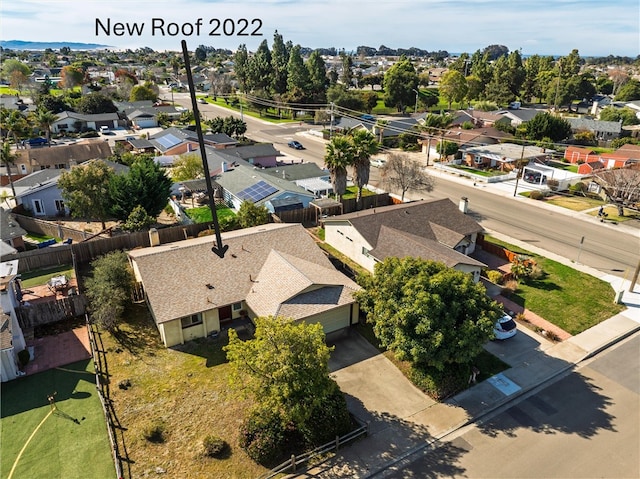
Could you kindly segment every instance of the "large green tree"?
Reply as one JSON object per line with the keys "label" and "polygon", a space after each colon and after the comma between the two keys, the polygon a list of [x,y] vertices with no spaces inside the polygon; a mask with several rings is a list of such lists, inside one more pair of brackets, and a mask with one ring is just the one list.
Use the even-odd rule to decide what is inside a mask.
{"label": "large green tree", "polygon": [[248,61],[248,77],[250,89],[261,89],[267,91],[270,89],[274,71],[271,62],[271,55],[266,38],[260,44],[256,52]]}
{"label": "large green tree", "polygon": [[177,182],[200,178],[204,178],[204,168],[200,153],[189,153],[178,156],[180,157],[174,162],[172,169],[172,179]]}
{"label": "large green tree", "polygon": [[331,349],[326,344],[322,326],[318,323],[295,322],[286,318],[263,317],[255,319],[255,338],[247,341],[240,340],[233,329],[229,329],[229,343],[225,348],[230,367],[230,383],[232,387],[252,396],[256,404],[248,419],[242,427],[241,444],[253,458],[259,461],[279,459],[283,456],[288,457],[293,452],[301,452],[301,448],[318,446],[348,432],[350,420],[345,399],[334,380],[330,378],[328,364]]}
{"label": "large green tree", "polygon": [[109,217],[111,201],[109,194],[109,184],[114,175],[114,170],[101,160],[95,160],[75,166],[68,171],[63,172],[59,178],[58,185],[66,204],[70,210],[72,216],[78,218],[95,219],[101,221],[102,229],[106,228],[105,220]]}
{"label": "large green tree", "polygon": [[132,164],[126,174],[115,175],[110,179],[109,190],[109,196],[111,200],[111,214],[116,218],[125,222],[136,206],[141,206],[151,218],[157,217],[167,204],[172,182],[161,168],[151,157],[141,157]]}
{"label": "large green tree", "polygon": [[441,95],[448,103],[448,108],[451,109],[452,103],[455,102],[460,104],[467,94],[468,88],[466,80],[463,74],[456,70],[450,70],[443,74],[439,84],[439,90]]}
{"label": "large green tree", "polygon": [[326,71],[326,65],[322,57],[318,51],[313,51],[306,62],[306,66],[309,72],[309,78],[310,100],[314,103],[326,103],[326,90],[328,82]]}
{"label": "large green tree", "polygon": [[568,121],[547,112],[536,114],[532,119],[525,123],[525,137],[530,140],[539,141],[547,138],[554,142],[559,142],[568,138],[571,134],[571,127]]}
{"label": "large green tree", "polygon": [[127,303],[131,301],[131,295],[134,282],[134,276],[126,253],[121,251],[115,251],[98,258],[91,263],[92,269],[92,276],[86,280],[86,294],[89,301],[89,311],[91,320],[106,329],[112,331],[118,330],[118,325],[124,314]]}
{"label": "large green tree", "polygon": [[287,89],[287,67],[289,60],[289,52],[281,34],[276,30],[274,34],[271,57],[271,61],[273,72],[271,88],[274,94],[282,95],[286,93]]}
{"label": "large green tree", "polygon": [[615,97],[616,101],[627,101],[640,100],[640,81],[634,79],[630,79],[623,85],[619,89],[616,93]]}
{"label": "large green tree", "polygon": [[494,322],[500,317],[501,311],[497,303],[489,298],[483,285],[473,281],[472,275],[447,267],[442,263],[416,258],[388,258],[376,264],[374,274],[363,279],[364,289],[356,293],[361,306],[373,323],[374,332],[382,345],[394,351],[399,359],[409,361],[415,365],[445,370],[449,364],[469,364],[482,350],[483,344],[492,338]]}
{"label": "large green tree", "polygon": [[110,98],[100,93],[94,92],[82,96],[82,98],[77,102],[76,109],[80,112],[86,114],[91,114],[112,113],[117,112],[117,108]]}
{"label": "large green tree", "polygon": [[414,66],[406,57],[402,56],[399,61],[389,68],[385,74],[384,79],[384,92],[383,99],[386,106],[391,107],[395,107],[400,112],[404,112],[406,106],[414,104],[416,97],[415,92],[418,88],[419,78]]}
{"label": "large green tree", "polygon": [[632,109],[627,107],[619,108],[611,106],[608,106],[602,110],[600,114],[599,119],[603,121],[615,121],[617,122],[622,121],[622,126],[634,125],[639,124],[640,120]]}
{"label": "large green tree", "polygon": [[300,45],[295,45],[291,50],[287,67],[287,92],[286,96],[289,101],[296,103],[307,103],[309,99],[310,87],[310,83],[309,72],[304,63],[301,53],[301,49]]}
{"label": "large green tree", "polygon": [[245,44],[241,44],[238,48],[233,57],[234,65],[234,72],[242,92],[247,93],[249,89],[249,59],[247,49]]}

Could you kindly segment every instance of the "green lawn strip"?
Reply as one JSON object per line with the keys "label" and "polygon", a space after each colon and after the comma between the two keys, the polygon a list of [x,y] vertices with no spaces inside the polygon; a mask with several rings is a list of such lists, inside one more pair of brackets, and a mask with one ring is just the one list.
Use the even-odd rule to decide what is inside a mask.
{"label": "green lawn strip", "polygon": [[[210,207],[206,206],[201,207],[186,209],[186,214],[193,220],[197,223],[204,223],[212,221],[212,216]],[[218,205],[216,208],[216,212],[218,220],[219,221],[225,218],[230,217],[236,216],[236,213],[230,208],[226,206],[222,206]]]}
{"label": "green lawn strip", "polygon": [[62,265],[47,269],[41,269],[25,273],[21,273],[21,283],[23,288],[27,288],[46,284],[53,276],[59,276],[64,275],[69,278],[76,277],[72,265]]}
{"label": "green lawn strip", "polygon": [[86,360],[2,384],[2,414],[1,423],[2,455],[1,459],[2,479],[7,477],[26,442],[51,409],[47,399],[48,394],[55,392],[57,410],[44,421],[27,446],[16,465],[13,477],[85,477],[89,469],[91,477],[116,477],[104,415],[96,389],[92,361]]}
{"label": "green lawn strip", "polygon": [[[348,186],[346,190],[345,194],[343,194],[341,198],[346,200],[347,199],[353,199],[357,197],[357,190],[358,190],[357,186]],[[362,197],[369,196],[373,196],[377,194],[365,188],[363,188],[362,193]],[[334,198],[335,198],[335,195],[329,195]]]}
{"label": "green lawn strip", "polygon": [[511,299],[519,305],[528,309],[573,335],[577,334],[624,310],[624,306],[613,303],[614,292],[609,283],[552,260],[535,255],[527,251],[491,237],[484,237],[488,241],[500,245],[516,253],[533,257],[544,271],[545,275],[538,280],[518,281],[518,289]]}
{"label": "green lawn strip", "polygon": [[[282,123],[287,123],[298,122],[301,120],[296,120],[289,118],[282,118],[277,113],[271,113],[271,109],[261,112],[254,111],[243,102],[242,113],[246,115],[264,120],[277,124]],[[241,111],[239,102],[233,104],[225,102],[224,98],[218,98],[214,101],[211,97],[204,97],[207,102],[214,105],[225,108],[232,111],[239,112]]]}
{"label": "green lawn strip", "polygon": [[37,243],[50,240],[55,238],[58,242],[62,240],[49,235],[43,235],[31,232],[24,236],[27,238],[27,239]]}
{"label": "green lawn strip", "polygon": [[[127,310],[127,318],[116,337],[108,333],[102,335],[107,355],[113,401],[119,420],[125,428],[124,436],[131,463],[132,477],[143,477],[158,467],[166,470],[166,477],[193,479],[205,477],[227,477],[250,478],[259,477],[267,469],[254,463],[238,445],[241,422],[249,413],[252,402],[229,386],[229,366],[222,348],[226,343],[226,337],[197,339],[173,348],[166,348],[162,345],[159,334],[145,305],[135,305]],[[230,446],[231,454],[221,459],[212,459],[202,456],[202,441],[206,435],[215,435],[226,441]],[[148,442],[142,435],[146,425],[159,421],[164,424],[165,440],[161,443]],[[131,387],[126,390],[119,389],[116,385],[126,379],[131,382]]]}
{"label": "green lawn strip", "polygon": [[504,176],[507,174],[503,172],[495,170],[481,170],[461,165],[448,165],[449,167],[462,170],[479,176],[488,177]]}
{"label": "green lawn strip", "polygon": [[[607,221],[612,222],[622,222],[634,219],[640,219],[640,214],[636,211],[625,208],[623,209],[624,213],[624,216],[619,216],[617,207],[613,206],[605,206],[604,211],[607,215]],[[598,216],[598,209],[587,213],[593,216]]]}

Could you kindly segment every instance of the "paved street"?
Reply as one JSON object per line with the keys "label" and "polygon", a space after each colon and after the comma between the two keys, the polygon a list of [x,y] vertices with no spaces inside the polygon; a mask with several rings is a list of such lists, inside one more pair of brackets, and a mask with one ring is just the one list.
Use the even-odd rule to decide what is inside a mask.
{"label": "paved street", "polygon": [[638,372],[638,352],[640,348],[640,337],[637,333],[631,339],[604,353],[539,391],[498,412],[492,417],[459,431],[455,436],[440,442],[378,476],[392,478],[464,477],[479,478],[640,478],[640,438],[638,428],[640,421],[640,376]]}

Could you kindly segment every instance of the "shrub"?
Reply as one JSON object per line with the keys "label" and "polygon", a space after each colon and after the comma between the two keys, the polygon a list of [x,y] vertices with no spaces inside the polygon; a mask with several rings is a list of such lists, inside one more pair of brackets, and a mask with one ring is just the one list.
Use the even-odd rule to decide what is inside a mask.
{"label": "shrub", "polygon": [[547,330],[545,336],[550,340],[555,342],[559,342],[561,339],[555,332]]}
{"label": "shrub", "polygon": [[489,270],[487,273],[487,277],[492,283],[497,284],[501,284],[503,279],[503,275],[500,271],[494,270]]}
{"label": "shrub", "polygon": [[161,443],[165,441],[165,429],[166,427],[164,421],[158,419],[152,420],[143,426],[142,434],[145,439],[150,442],[157,443]]}
{"label": "shrub", "polygon": [[228,443],[220,438],[212,435],[209,435],[204,438],[203,443],[204,452],[207,456],[211,457],[218,458],[225,454],[228,449]]}
{"label": "shrub", "polygon": [[503,294],[508,296],[516,292],[518,288],[518,284],[517,280],[512,279],[505,282],[503,286],[502,291]]}
{"label": "shrub", "polygon": [[559,181],[554,179],[549,179],[547,182],[547,186],[553,191],[557,191],[559,186]]}
{"label": "shrub", "polygon": [[544,272],[541,266],[535,262],[532,261],[528,276],[531,279],[539,279],[543,277],[545,273]]}
{"label": "shrub", "polygon": [[290,454],[300,451],[304,444],[302,436],[291,424],[283,424],[282,419],[277,412],[255,409],[242,426],[240,434],[240,445],[253,460],[263,465],[272,465]]}
{"label": "shrub", "polygon": [[577,195],[582,195],[586,192],[587,188],[585,184],[582,182],[578,182],[569,186],[569,190],[572,194]]}
{"label": "shrub", "polygon": [[538,190],[533,190],[532,192],[531,190],[529,197],[534,200],[540,200],[544,198],[544,196],[542,192]]}
{"label": "shrub", "polygon": [[515,318],[518,322],[519,321],[526,323],[531,323],[523,312],[520,313],[516,314]]}
{"label": "shrub", "polygon": [[24,349],[18,352],[18,359],[20,367],[23,368],[27,365],[30,359],[30,354],[28,350]]}
{"label": "shrub", "polygon": [[351,420],[343,393],[336,387],[332,394],[324,399],[321,406],[316,407],[313,411],[310,418],[305,424],[305,430],[303,433],[307,442],[313,446],[319,446],[332,440],[337,436],[341,436],[349,432],[351,428]]}

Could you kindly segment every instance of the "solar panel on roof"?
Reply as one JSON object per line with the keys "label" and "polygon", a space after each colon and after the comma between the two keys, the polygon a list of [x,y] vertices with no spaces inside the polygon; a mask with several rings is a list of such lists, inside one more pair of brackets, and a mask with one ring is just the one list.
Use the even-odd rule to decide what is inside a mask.
{"label": "solar panel on roof", "polygon": [[171,134],[168,134],[156,139],[162,146],[168,149],[182,142],[183,141]]}
{"label": "solar panel on roof", "polygon": [[277,191],[277,189],[264,181],[260,181],[252,186],[246,188],[238,193],[237,195],[240,199],[245,200],[251,201],[255,203],[263,199]]}

